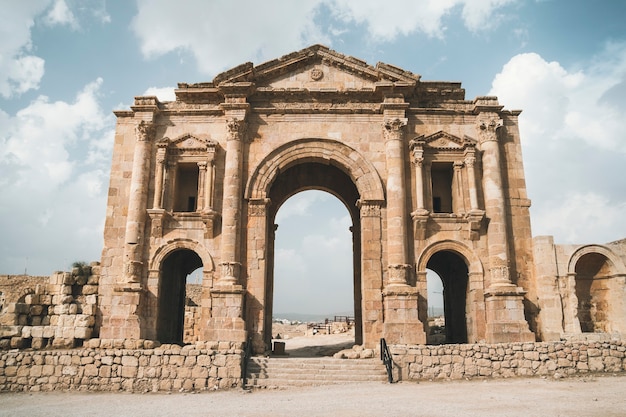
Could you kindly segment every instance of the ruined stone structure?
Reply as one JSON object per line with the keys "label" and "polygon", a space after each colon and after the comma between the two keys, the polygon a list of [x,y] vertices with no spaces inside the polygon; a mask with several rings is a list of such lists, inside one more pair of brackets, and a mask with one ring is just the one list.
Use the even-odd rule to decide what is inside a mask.
{"label": "ruined stone structure", "polygon": [[202,266],[203,276],[196,331],[198,340],[243,342],[251,336],[256,352],[267,350],[271,337],[275,217],[278,209],[293,193],[314,188],[332,193],[344,203],[351,215],[354,253],[354,305],[357,343],[372,348],[382,336],[391,344],[422,344],[426,342],[427,310],[426,269],[433,269],[443,278],[445,292],[447,343],[550,341],[581,332],[626,333],[624,242],[608,246],[558,247],[548,238],[532,238],[518,126],[519,111],[505,110],[495,96],[466,100],[460,83],[422,81],[420,76],[384,63],[374,66],[320,46],[314,46],[257,66],[247,63],[220,74],[208,83],[179,84],[174,102],[161,102],[155,97],[137,97],[130,110],[118,111],[100,281],[98,328],[102,339],[152,339],[167,343],[183,341],[186,275]]}

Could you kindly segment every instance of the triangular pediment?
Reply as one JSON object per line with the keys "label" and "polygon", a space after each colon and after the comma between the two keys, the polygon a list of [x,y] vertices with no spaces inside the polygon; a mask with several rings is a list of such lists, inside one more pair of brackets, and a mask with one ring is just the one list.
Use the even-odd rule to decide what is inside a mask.
{"label": "triangular pediment", "polygon": [[214,148],[216,146],[216,142],[206,138],[201,138],[194,136],[190,134],[184,134],[174,139],[169,139],[165,138],[165,140],[168,145],[170,149],[180,151],[202,150],[206,150],[210,148]]}
{"label": "triangular pediment", "polygon": [[213,85],[251,82],[255,84],[256,88],[282,89],[331,90],[361,90],[374,89],[377,84],[386,83],[402,85],[414,85],[419,81],[420,76],[387,64],[379,63],[374,67],[359,59],[339,53],[321,45],[315,45],[308,48],[292,53],[271,61],[255,66],[251,63],[241,65],[220,74],[213,80]]}
{"label": "triangular pediment", "polygon": [[424,138],[423,140],[426,146],[431,148],[452,150],[465,148],[465,147],[474,143],[474,141],[468,138],[462,139],[458,137],[448,133],[444,131],[439,131],[435,133]]}

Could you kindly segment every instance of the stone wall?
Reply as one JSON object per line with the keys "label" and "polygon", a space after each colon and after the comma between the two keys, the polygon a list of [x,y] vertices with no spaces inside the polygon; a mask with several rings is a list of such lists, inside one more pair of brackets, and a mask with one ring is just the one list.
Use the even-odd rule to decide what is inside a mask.
{"label": "stone wall", "polygon": [[36,282],[35,287],[27,286],[21,288],[20,296],[5,304],[0,311],[0,349],[17,348],[28,348],[41,349],[46,347],[67,348],[79,346],[86,340],[97,334],[97,329],[94,329],[97,307],[100,265],[95,262],[88,266],[76,268],[71,272],[55,272],[45,281],[38,277],[25,282]]}
{"label": "stone wall", "polygon": [[541,376],[560,377],[592,372],[621,372],[626,370],[626,342],[617,340],[602,342],[583,341],[540,343],[510,343],[490,345],[481,344],[427,346],[405,345],[394,345],[390,347],[395,366],[395,377],[404,380],[447,379],[461,379],[477,377],[487,377],[502,378],[528,376]]}
{"label": "stone wall", "polygon": [[231,388],[241,386],[241,368],[242,344],[226,342],[202,342],[182,347],[175,345],[160,345],[156,342],[137,340],[108,340],[92,339],[81,349],[64,350],[22,351],[13,350],[0,353],[0,391],[53,391],[57,390],[142,392],[199,391]]}

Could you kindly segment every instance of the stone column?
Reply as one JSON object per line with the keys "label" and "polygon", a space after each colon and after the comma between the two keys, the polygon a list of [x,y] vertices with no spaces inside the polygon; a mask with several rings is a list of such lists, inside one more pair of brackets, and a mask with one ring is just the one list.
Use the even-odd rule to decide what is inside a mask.
{"label": "stone column", "polygon": [[129,201],[125,235],[124,260],[125,264],[124,279],[125,284],[140,283],[142,272],[142,260],[144,229],[146,218],[148,183],[150,167],[150,155],[154,130],[154,126],[151,122],[141,121],[136,128],[136,141],[133,158],[133,164],[129,196]]}
{"label": "stone column", "polygon": [[465,164],[461,161],[455,161],[453,164],[453,200],[452,209],[453,213],[461,214],[465,214],[465,204],[462,183],[463,185],[462,176],[462,169]]}
{"label": "stone column", "polygon": [[489,255],[490,286],[511,285],[509,270],[509,256],[506,217],[506,211],[501,169],[501,160],[497,129],[502,126],[502,121],[496,113],[485,115],[477,121],[481,148],[483,152],[482,158],[483,162],[483,181],[486,215],[489,219],[489,226],[487,231]]}
{"label": "stone column", "polygon": [[177,171],[177,167],[178,165],[176,161],[168,161],[166,164],[165,189],[164,195],[165,197],[165,202],[164,206],[167,211],[174,212],[175,198],[175,194]]}
{"label": "stone column", "polygon": [[406,223],[407,219],[406,206],[406,198],[407,192],[406,187],[404,159],[404,129],[407,123],[406,119],[395,118],[385,121],[384,126],[385,144],[387,168],[387,185],[386,189],[387,203],[387,247],[388,269],[388,285],[406,285],[408,281],[408,274],[411,266],[407,264],[407,238]]}
{"label": "stone column", "polygon": [[477,191],[476,176],[476,172],[475,161],[476,163],[475,152],[472,147],[471,151],[466,151],[465,160],[464,160],[467,172],[468,180],[468,186],[470,202],[470,211],[473,212],[479,211],[478,202]]}
{"label": "stone column", "polygon": [[[408,285],[411,267],[408,263],[407,203],[407,196],[404,151],[404,129],[407,123],[407,119],[401,118],[388,118],[384,124],[385,144],[387,168],[387,256],[388,264],[387,268],[388,276],[387,283],[383,291],[384,336],[390,344],[420,344],[426,341],[423,325],[418,316],[418,295],[416,287]],[[398,110],[394,109],[393,113],[398,114]]]}
{"label": "stone column", "polygon": [[214,171],[214,162],[213,157],[207,161],[206,173],[205,188],[204,195],[205,193],[204,207],[204,211],[209,212],[213,211],[213,193]]}
{"label": "stone column", "polygon": [[534,334],[529,331],[524,313],[523,298],[525,291],[511,282],[510,272],[506,209],[506,205],[501,170],[503,169],[498,138],[498,129],[504,124],[496,112],[484,112],[477,117],[477,128],[482,151],[483,169],[483,185],[486,216],[489,220],[487,231],[489,262],[489,276],[485,293],[486,317],[486,338],[488,343],[501,343],[527,341],[535,341]]}
{"label": "stone column", "polygon": [[208,165],[206,161],[201,161],[197,163],[199,171],[198,172],[198,192],[197,190],[198,199],[196,209],[196,211],[203,211],[205,204],[206,200],[205,189],[206,191],[205,183],[207,175],[207,165]]}
{"label": "stone column", "polygon": [[423,167],[424,163],[423,150],[424,141],[420,139],[412,139],[409,144],[412,154],[412,159],[415,166],[415,182],[416,204],[416,209],[412,214],[412,216],[419,215],[428,215],[429,213],[425,206],[424,181],[424,176]]}
{"label": "stone column", "polygon": [[223,199],[221,249],[221,274],[218,284],[223,285],[237,285],[241,266],[239,259],[238,242],[240,225],[242,193],[242,162],[243,142],[246,129],[246,121],[239,119],[233,118],[228,120],[227,125],[228,132],[224,180],[224,195]]}
{"label": "stone column", "polygon": [[153,203],[153,209],[162,209],[164,175],[166,159],[166,154],[167,144],[160,143],[156,146],[158,146],[156,158],[155,177],[155,187]]}

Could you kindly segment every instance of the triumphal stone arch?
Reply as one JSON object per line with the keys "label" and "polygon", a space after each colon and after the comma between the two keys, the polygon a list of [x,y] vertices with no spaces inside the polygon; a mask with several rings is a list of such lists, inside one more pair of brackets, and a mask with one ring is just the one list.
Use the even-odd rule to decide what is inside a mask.
{"label": "triumphal stone arch", "polygon": [[[182,341],[185,306],[185,276],[202,267],[202,290],[195,330],[201,341],[252,341],[255,351],[264,352],[271,340],[275,218],[278,208],[294,193],[315,188],[332,193],[344,203],[352,219],[356,342],[373,348],[383,336],[389,343],[426,344],[427,320],[426,269],[434,270],[443,278],[449,341],[457,343],[530,341],[568,331],[562,327],[564,314],[574,320],[578,308],[549,301],[563,298],[549,287],[560,278],[549,271],[552,260],[546,260],[541,283],[535,278],[533,245],[518,126],[519,111],[505,110],[495,97],[486,96],[467,101],[460,83],[423,81],[418,75],[387,64],[372,65],[317,45],[257,66],[247,63],[218,75],[212,82],[177,85],[175,102],[162,102],[151,96],[136,97],[132,109],[118,112],[101,271],[99,329],[101,338],[144,338],[176,343]],[[602,287],[585,291],[585,298],[604,297]],[[595,257],[579,268],[587,275],[594,273]],[[585,326],[594,329],[589,310],[580,316]],[[564,276],[563,285],[576,285],[575,278]]]}

